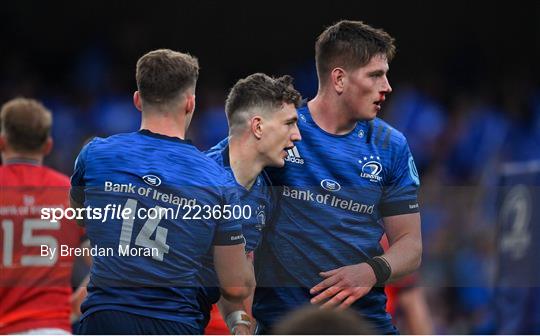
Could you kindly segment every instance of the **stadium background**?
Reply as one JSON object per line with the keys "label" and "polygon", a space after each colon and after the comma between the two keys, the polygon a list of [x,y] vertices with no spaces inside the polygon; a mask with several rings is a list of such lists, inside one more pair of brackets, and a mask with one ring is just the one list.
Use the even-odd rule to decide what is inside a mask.
{"label": "stadium background", "polygon": [[540,157],[540,2],[514,2],[505,5],[492,2],[461,1],[443,2],[382,2],[338,1],[320,3],[284,1],[252,2],[184,2],[180,1],[52,2],[13,1],[3,4],[0,13],[2,50],[0,54],[0,103],[19,95],[38,98],[53,111],[55,150],[46,160],[47,164],[69,175],[80,147],[90,136],[137,130],[140,118],[132,103],[132,94],[136,87],[134,77],[136,59],[151,49],[168,48],[191,53],[199,58],[201,68],[197,94],[197,108],[189,136],[200,149],[206,149],[225,136],[227,129],[223,106],[228,90],[236,80],[254,72],[263,72],[273,75],[291,74],[304,97],[313,98],[317,83],[314,65],[314,41],[323,28],[343,18],[359,20],[384,29],[397,39],[398,54],[391,65],[389,78],[394,91],[383,107],[382,117],[407,136],[422,178],[421,194],[424,254],[421,272],[437,333],[494,333],[495,317],[492,310],[493,282],[496,269],[495,218],[496,179],[499,163],[517,156]]}

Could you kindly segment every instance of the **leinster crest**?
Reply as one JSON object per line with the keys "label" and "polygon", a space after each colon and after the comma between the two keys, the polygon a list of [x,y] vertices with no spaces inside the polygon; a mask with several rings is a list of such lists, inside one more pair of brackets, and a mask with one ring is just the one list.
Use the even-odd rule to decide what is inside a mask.
{"label": "leinster crest", "polygon": [[266,206],[262,204],[258,206],[256,212],[256,219],[257,221],[255,226],[257,230],[261,231],[264,227],[266,223],[265,207]]}

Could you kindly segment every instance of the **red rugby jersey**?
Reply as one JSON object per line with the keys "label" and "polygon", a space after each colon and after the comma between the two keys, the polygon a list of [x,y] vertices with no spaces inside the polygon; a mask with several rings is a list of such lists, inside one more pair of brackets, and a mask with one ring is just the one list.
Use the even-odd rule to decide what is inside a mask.
{"label": "red rugby jersey", "polygon": [[[60,246],[79,247],[84,231],[73,221],[60,220],[55,223],[41,219],[41,207],[58,207],[65,208],[69,206],[69,178],[49,168],[29,163],[11,163],[0,167],[0,334],[13,333],[36,328],[59,328],[71,332],[70,320],[71,306],[69,301],[71,293],[71,274],[74,256],[60,256]],[[53,259],[41,255],[41,244],[57,249]]]}
{"label": "red rugby jersey", "polygon": [[230,334],[229,330],[225,322],[220,313],[216,304],[214,304],[210,313],[210,320],[208,324],[205,329],[204,334],[207,335],[226,335]]}

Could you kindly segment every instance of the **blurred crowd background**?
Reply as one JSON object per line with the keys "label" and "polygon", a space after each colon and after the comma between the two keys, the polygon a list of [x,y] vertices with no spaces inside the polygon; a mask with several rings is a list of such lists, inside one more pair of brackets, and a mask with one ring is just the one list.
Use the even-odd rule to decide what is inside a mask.
{"label": "blurred crowd background", "polygon": [[53,111],[55,149],[45,163],[71,176],[74,160],[83,143],[91,137],[138,130],[140,114],[132,105],[132,94],[135,89],[135,63],[147,50],[167,48],[190,53],[198,57],[201,67],[197,96],[197,107],[189,136],[200,149],[207,149],[227,135],[224,103],[228,90],[238,79],[257,71],[277,76],[290,73],[295,79],[295,85],[306,99],[312,98],[318,89],[314,61],[314,41],[325,27],[341,19],[360,20],[385,30],[396,38],[398,52],[390,67],[389,79],[393,90],[380,116],[407,136],[422,180],[421,197],[424,253],[421,275],[437,333],[493,333],[496,323],[492,307],[496,258],[495,242],[497,179],[501,162],[540,157],[540,7],[539,1],[505,3],[468,1],[436,2],[395,2],[336,1],[318,2],[271,1],[262,2],[190,1],[135,1],[85,2],[13,1],[2,5],[0,20],[2,46],[0,54],[0,103],[17,96],[36,97]]}

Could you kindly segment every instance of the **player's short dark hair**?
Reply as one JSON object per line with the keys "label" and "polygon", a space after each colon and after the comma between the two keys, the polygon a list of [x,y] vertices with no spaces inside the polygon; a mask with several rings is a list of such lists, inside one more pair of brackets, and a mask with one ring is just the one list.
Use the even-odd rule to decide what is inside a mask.
{"label": "player's short dark hair", "polygon": [[274,78],[262,73],[255,73],[243,79],[241,79],[232,87],[227,98],[225,108],[229,125],[231,129],[239,125],[243,125],[248,118],[254,113],[264,113],[281,108],[285,104],[294,104],[295,107],[299,107],[302,99],[300,93],[293,87],[293,77],[286,75],[278,78]]}
{"label": "player's short dark hair", "polygon": [[388,33],[381,29],[374,28],[360,21],[355,21],[343,20],[325,29],[319,36],[316,42],[315,49],[315,54],[317,71],[320,83],[324,83],[331,70],[337,67],[342,67],[347,70],[359,68],[369,63],[372,57],[378,54],[384,54],[390,63],[395,54],[396,48],[394,44],[394,39]]}
{"label": "player's short dark hair", "polygon": [[15,98],[5,103],[2,107],[0,113],[0,128],[1,132],[6,138],[7,142],[14,150],[24,152],[32,152],[39,151],[43,146],[50,135],[52,123],[52,114],[43,104],[34,99],[22,98]]}
{"label": "player's short dark hair", "polygon": [[364,335],[362,334],[371,335],[376,334],[375,330],[371,324],[355,312],[348,310],[321,309],[317,306],[313,306],[309,305],[294,311],[284,317],[281,321],[277,323],[272,334],[281,335]]}
{"label": "player's short dark hair", "polygon": [[136,77],[137,87],[141,97],[146,102],[155,105],[167,103],[176,98],[188,88],[195,86],[198,76],[199,69],[198,60],[189,54],[173,51],[169,49],[159,49],[147,53],[138,60],[136,67]]}

